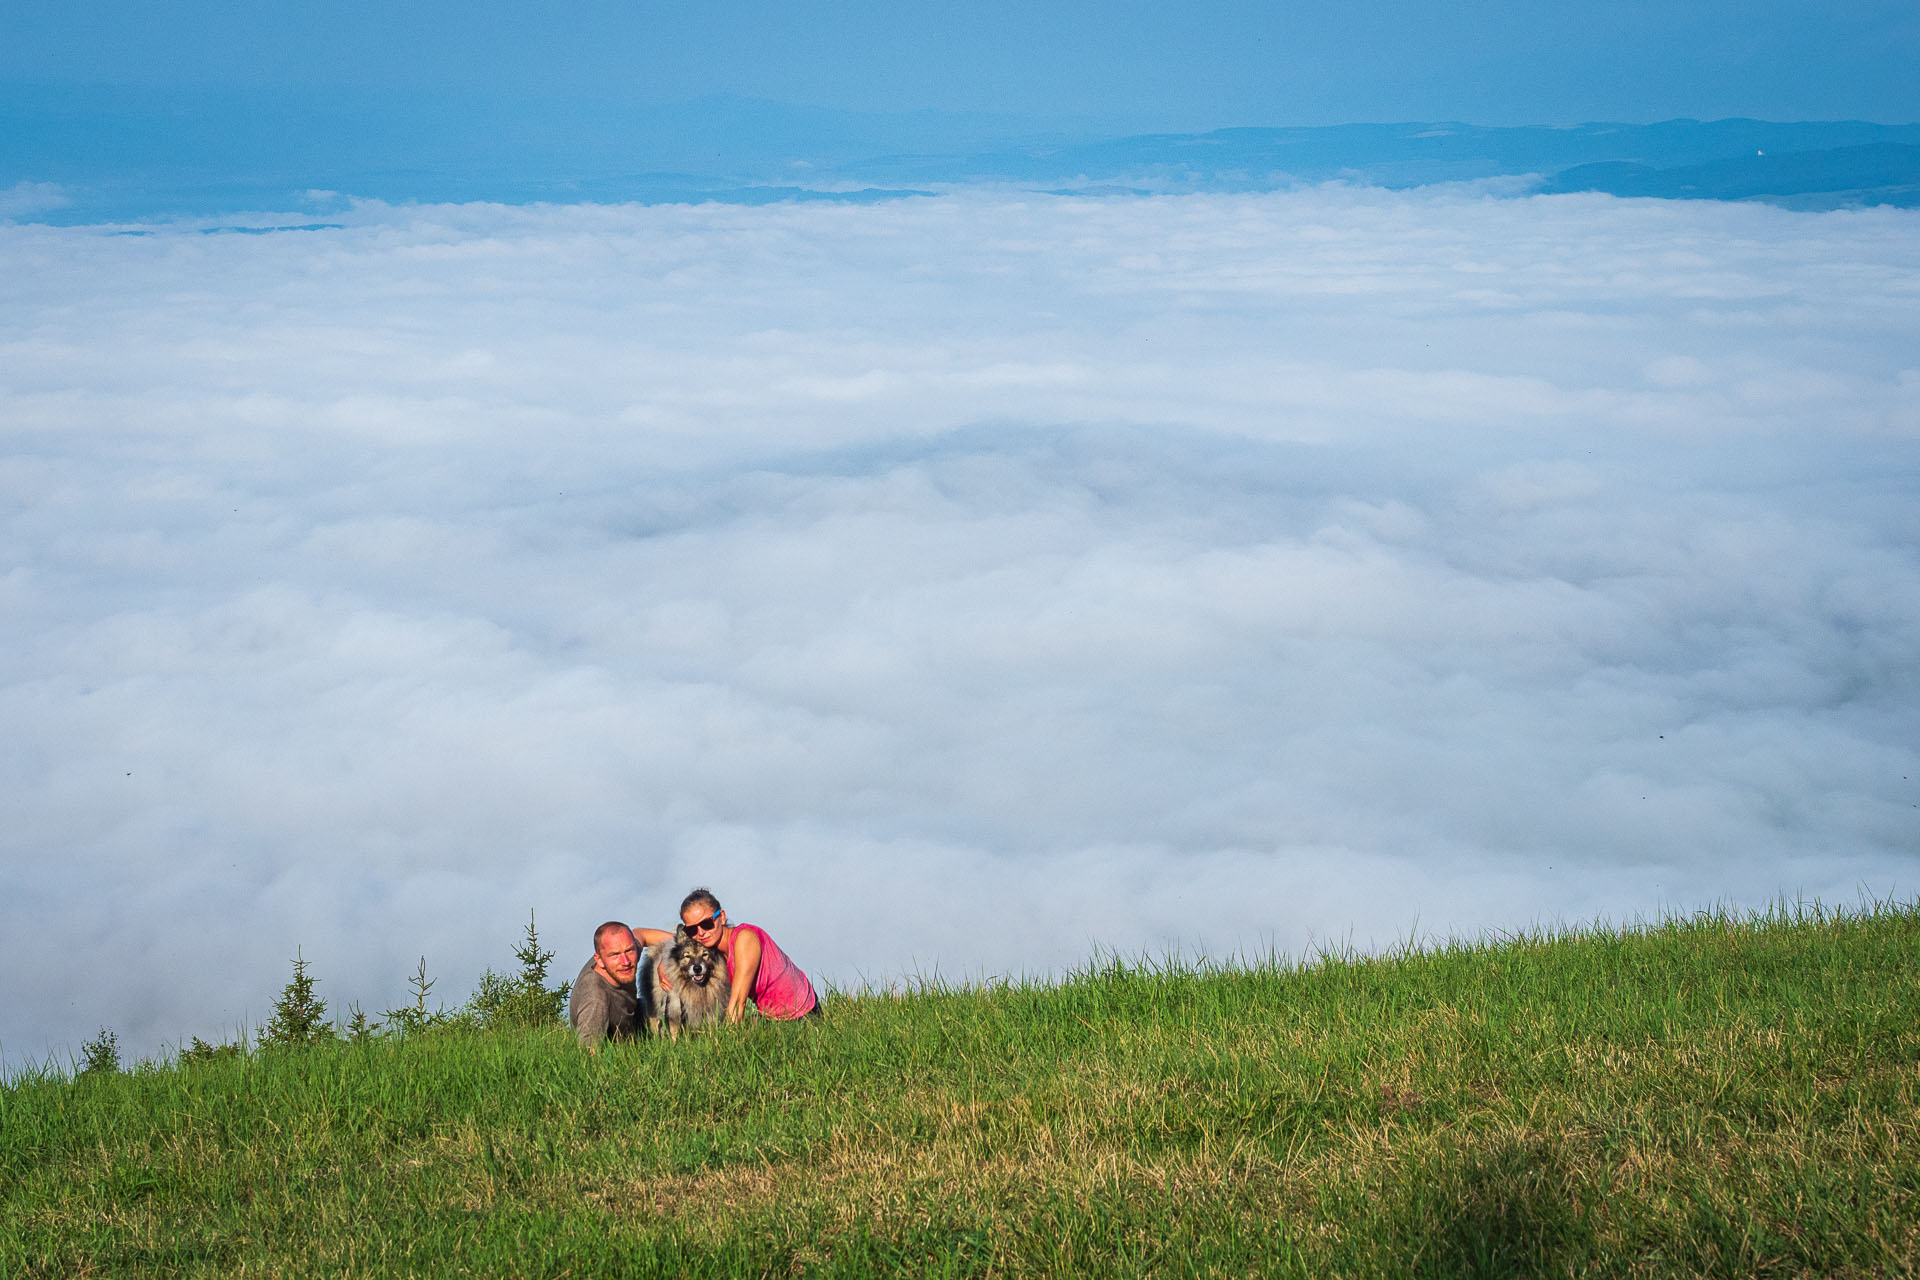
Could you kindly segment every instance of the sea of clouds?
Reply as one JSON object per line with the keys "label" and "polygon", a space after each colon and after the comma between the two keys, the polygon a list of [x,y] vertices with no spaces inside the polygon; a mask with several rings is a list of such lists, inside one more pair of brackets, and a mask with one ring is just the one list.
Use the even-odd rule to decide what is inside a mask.
{"label": "sea of clouds", "polygon": [[420,955],[456,1004],[488,965],[503,970],[530,909],[570,975],[603,917],[662,925],[698,882],[835,985],[1057,973],[1094,955],[1300,953],[1806,897],[1913,896],[1920,838],[1920,212],[1793,213],[1754,205],[1332,188],[1246,196],[1060,198],[979,191],[870,206],[359,207],[322,229],[0,226],[0,1015],[0,1053],[11,1063],[64,1053],[106,1025],[135,1053],[264,1022],[298,948],[336,1009],[398,1004]]}

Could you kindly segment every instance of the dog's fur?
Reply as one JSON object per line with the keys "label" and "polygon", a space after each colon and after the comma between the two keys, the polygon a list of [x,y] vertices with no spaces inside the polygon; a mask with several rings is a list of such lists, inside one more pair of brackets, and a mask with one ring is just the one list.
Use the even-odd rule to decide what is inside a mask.
{"label": "dog's fur", "polygon": [[[647,949],[643,988],[647,993],[647,1021],[650,1032],[657,1034],[663,1030],[675,1038],[683,1028],[692,1029],[723,1019],[732,992],[725,956],[718,949],[699,943],[683,925],[677,927],[672,941],[659,943]],[[672,987],[663,987],[659,977],[662,967],[671,975]]]}

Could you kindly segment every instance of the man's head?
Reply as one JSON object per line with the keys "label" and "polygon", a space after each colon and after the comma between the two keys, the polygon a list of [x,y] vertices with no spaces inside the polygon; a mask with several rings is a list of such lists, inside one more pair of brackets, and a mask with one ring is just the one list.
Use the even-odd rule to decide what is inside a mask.
{"label": "man's head", "polygon": [[629,926],[619,921],[609,921],[599,926],[594,935],[595,955],[593,964],[596,971],[607,981],[617,986],[624,986],[634,981],[640,958],[638,943]]}
{"label": "man's head", "polygon": [[680,918],[691,936],[705,945],[717,945],[726,925],[725,912],[712,892],[705,888],[696,888],[683,899],[680,910]]}

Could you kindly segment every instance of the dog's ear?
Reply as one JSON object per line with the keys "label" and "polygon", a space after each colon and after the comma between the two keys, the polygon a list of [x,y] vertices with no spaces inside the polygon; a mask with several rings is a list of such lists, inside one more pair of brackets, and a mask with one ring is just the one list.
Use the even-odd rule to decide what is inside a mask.
{"label": "dog's ear", "polygon": [[683,922],[676,926],[674,941],[675,945],[680,945],[690,940],[692,935]]}

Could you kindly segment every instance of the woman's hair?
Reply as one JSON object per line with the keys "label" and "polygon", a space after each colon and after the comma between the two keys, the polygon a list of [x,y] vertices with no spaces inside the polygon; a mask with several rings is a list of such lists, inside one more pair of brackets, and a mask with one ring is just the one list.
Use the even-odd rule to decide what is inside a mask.
{"label": "woman's hair", "polygon": [[710,889],[699,887],[691,891],[683,900],[679,909],[679,915],[683,918],[689,908],[698,905],[704,905],[710,912],[718,914],[723,908]]}

